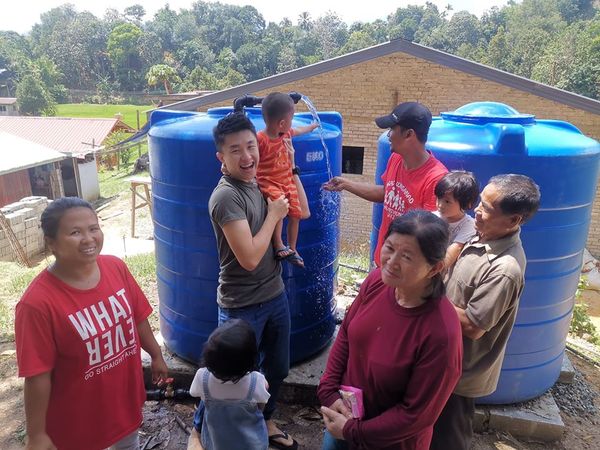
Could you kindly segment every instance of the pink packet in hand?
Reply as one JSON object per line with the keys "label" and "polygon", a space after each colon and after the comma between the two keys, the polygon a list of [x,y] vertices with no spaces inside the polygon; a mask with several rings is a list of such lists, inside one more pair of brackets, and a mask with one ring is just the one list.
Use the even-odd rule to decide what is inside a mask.
{"label": "pink packet in hand", "polygon": [[354,418],[361,418],[364,416],[363,397],[363,393],[362,389],[350,386],[345,385],[341,385],[339,392],[345,405],[349,408]]}

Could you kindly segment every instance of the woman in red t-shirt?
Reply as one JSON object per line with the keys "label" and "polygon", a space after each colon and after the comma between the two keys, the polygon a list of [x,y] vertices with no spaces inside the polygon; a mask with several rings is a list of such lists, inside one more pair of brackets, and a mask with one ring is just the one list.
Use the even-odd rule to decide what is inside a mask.
{"label": "woman in red t-shirt", "polygon": [[42,214],[41,223],[47,245],[55,257],[55,262],[34,279],[16,306],[15,334],[19,375],[25,378],[24,392],[28,442],[27,450],[102,450],[119,443],[119,449],[139,449],[137,432],[142,420],[141,408],[145,399],[145,392],[141,365],[140,346],[151,355],[153,382],[159,382],[167,377],[167,367],[147,319],[152,310],[146,298],[122,261],[116,257],[99,255],[104,240],[95,211],[90,204],[82,199],[71,197],[54,200]]}
{"label": "woman in red t-shirt", "polygon": [[[413,449],[428,450],[434,424],[460,377],[462,356],[462,336],[458,317],[451,303],[445,296],[445,288],[441,276],[448,239],[448,226],[444,221],[426,210],[412,210],[397,218],[390,225],[381,250],[381,267],[370,273],[342,323],[328,359],[326,370],[320,382],[318,393],[327,430],[324,438],[323,449]],[[342,398],[343,391],[351,391],[362,390],[362,408],[355,408],[355,413],[363,411],[362,417],[356,417]]]}

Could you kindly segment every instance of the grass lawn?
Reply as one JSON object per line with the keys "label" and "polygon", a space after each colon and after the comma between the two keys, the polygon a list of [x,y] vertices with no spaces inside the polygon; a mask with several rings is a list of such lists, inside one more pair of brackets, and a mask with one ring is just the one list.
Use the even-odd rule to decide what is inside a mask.
{"label": "grass lawn", "polygon": [[132,127],[137,129],[137,120],[136,111],[140,110],[140,128],[146,123],[146,116],[145,111],[152,108],[152,105],[145,106],[133,105],[124,105],[92,104],[81,103],[79,104],[61,104],[57,105],[57,111],[56,116],[61,117],[99,118],[114,118],[115,114],[120,113],[123,115],[123,121]]}
{"label": "grass lawn", "polygon": [[[132,176],[133,164],[121,165],[119,169],[115,168],[113,170],[103,169],[98,172],[100,189],[100,194],[102,198],[109,198],[129,189],[130,184],[127,180],[128,177]],[[135,175],[139,176],[149,176],[149,172],[145,171]],[[137,156],[137,150],[134,148],[135,156],[132,160],[133,162]],[[142,152],[147,151],[147,148],[143,147]]]}

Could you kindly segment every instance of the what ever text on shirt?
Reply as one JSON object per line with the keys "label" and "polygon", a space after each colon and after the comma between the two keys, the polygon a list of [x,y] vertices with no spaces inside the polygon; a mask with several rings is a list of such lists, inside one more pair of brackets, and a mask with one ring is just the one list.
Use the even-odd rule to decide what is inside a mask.
{"label": "what ever text on shirt", "polygon": [[70,321],[85,344],[89,357],[89,366],[85,372],[84,378],[87,380],[108,370],[120,364],[127,358],[137,353],[135,329],[136,326],[131,307],[123,288],[117,291],[115,295],[111,295],[105,300],[101,300],[68,316]]}

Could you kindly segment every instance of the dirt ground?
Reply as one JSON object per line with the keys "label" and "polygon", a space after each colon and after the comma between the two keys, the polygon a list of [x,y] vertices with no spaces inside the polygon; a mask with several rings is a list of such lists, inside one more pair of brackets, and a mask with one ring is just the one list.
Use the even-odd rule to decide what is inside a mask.
{"label": "dirt ground", "polygon": [[[495,450],[524,449],[545,450],[600,449],[600,412],[588,417],[578,417],[561,410],[561,415],[566,426],[563,438],[559,441],[551,443],[528,442],[503,433],[476,434],[472,450]],[[0,343],[0,424],[0,450],[15,450],[24,448],[25,428],[23,405],[23,382],[16,377],[16,361],[14,343]],[[144,407],[144,422],[141,432],[141,443],[149,449],[185,450],[187,441],[186,427],[191,426],[194,407],[193,403],[175,403],[171,401],[147,401]],[[274,419],[299,442],[300,448],[311,450],[321,448],[323,424],[316,408],[297,405],[285,405],[281,404]],[[98,212],[106,237],[121,238],[130,234],[130,193],[123,193]],[[600,369],[570,354],[571,360],[596,395],[596,407],[600,406]],[[141,208],[137,213],[136,236],[143,239],[151,238],[152,228],[148,208]],[[597,304],[593,295],[585,301],[593,304],[591,311],[600,325],[600,293]],[[158,301],[156,287],[145,287],[150,300],[155,306]]]}

